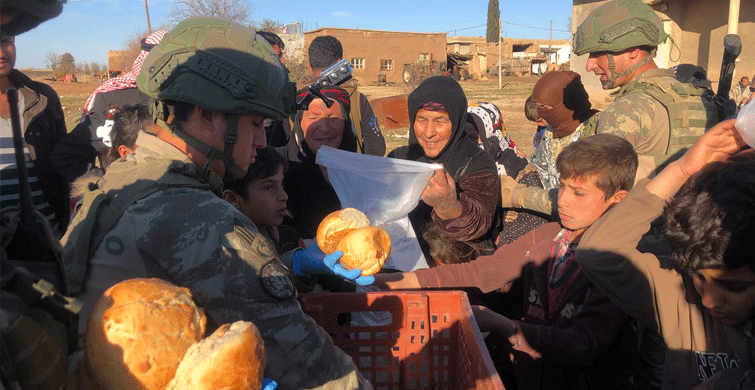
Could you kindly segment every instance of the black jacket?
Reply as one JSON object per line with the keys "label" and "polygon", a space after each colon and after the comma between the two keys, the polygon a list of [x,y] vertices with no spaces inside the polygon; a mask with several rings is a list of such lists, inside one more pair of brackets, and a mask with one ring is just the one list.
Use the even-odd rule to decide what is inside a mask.
{"label": "black jacket", "polygon": [[22,73],[16,70],[12,70],[9,76],[10,80],[23,96],[25,104],[22,115],[24,127],[23,133],[45,198],[55,211],[60,228],[60,233],[64,232],[68,224],[70,212],[68,183],[55,169],[56,164],[53,151],[57,144],[67,135],[64,114],[57,93],[48,85],[34,81]]}

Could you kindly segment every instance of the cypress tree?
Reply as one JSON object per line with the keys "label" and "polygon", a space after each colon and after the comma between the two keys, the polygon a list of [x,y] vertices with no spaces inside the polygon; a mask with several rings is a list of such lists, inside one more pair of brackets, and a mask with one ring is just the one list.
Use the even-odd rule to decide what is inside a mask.
{"label": "cypress tree", "polygon": [[489,0],[488,5],[487,25],[486,38],[486,42],[497,42],[499,39],[499,27],[500,13],[499,4],[498,0]]}

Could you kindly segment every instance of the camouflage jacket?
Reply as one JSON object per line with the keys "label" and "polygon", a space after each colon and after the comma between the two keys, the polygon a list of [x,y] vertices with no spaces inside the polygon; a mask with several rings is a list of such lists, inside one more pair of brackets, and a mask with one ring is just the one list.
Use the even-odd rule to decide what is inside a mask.
{"label": "camouflage jacket", "polygon": [[[291,253],[278,258],[272,244],[259,233],[253,223],[240,212],[207,188],[215,173],[206,172],[195,177],[196,185],[172,187],[155,192],[137,201],[127,208],[110,232],[106,235],[90,260],[82,299],[85,303],[82,318],[86,319],[94,303],[105,289],[122,280],[139,277],[157,277],[190,289],[195,299],[217,325],[242,320],[254,322],[263,337],[267,358],[265,376],[278,382],[278,389],[350,389],[373,388],[358,372],[352,359],[334,345],[328,334],[303,312],[296,299],[295,275],[290,272]],[[130,197],[129,187],[144,182],[155,182],[171,174],[152,169],[153,160],[168,159],[196,167],[187,156],[169,144],[149,134],[141,133],[137,141],[140,147],[135,154],[112,163],[99,185],[109,198],[116,199],[120,196]]]}

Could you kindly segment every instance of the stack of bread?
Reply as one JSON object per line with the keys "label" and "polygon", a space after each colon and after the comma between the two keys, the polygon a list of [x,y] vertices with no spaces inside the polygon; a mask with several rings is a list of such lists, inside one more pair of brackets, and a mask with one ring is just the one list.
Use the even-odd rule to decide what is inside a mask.
{"label": "stack of bread", "polygon": [[381,269],[391,252],[391,241],[386,229],[370,226],[370,221],[364,213],[354,208],[346,208],[331,213],[322,220],[318,227],[316,238],[318,246],[324,253],[328,255],[341,250],[343,254],[339,261],[346,270],[357,269],[362,270],[361,276],[367,276],[375,274]]}
{"label": "stack of bread", "polygon": [[79,363],[78,382],[80,390],[138,389],[142,390],[195,389],[257,390],[261,388],[265,364],[264,344],[258,331],[252,323],[243,321],[223,325],[210,336],[203,339],[207,319],[202,309],[196,306],[188,289],[179,287],[158,279],[130,279],[117,284],[105,291],[93,308],[88,319],[85,355]]}

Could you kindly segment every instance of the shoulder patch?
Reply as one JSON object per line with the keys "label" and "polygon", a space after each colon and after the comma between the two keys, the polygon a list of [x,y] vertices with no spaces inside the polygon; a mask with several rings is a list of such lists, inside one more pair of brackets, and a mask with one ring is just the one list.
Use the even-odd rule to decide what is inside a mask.
{"label": "shoulder patch", "polygon": [[267,294],[273,298],[281,301],[285,301],[294,298],[296,294],[296,290],[287,270],[277,259],[274,259],[265,264],[262,268],[260,275],[262,287]]}

